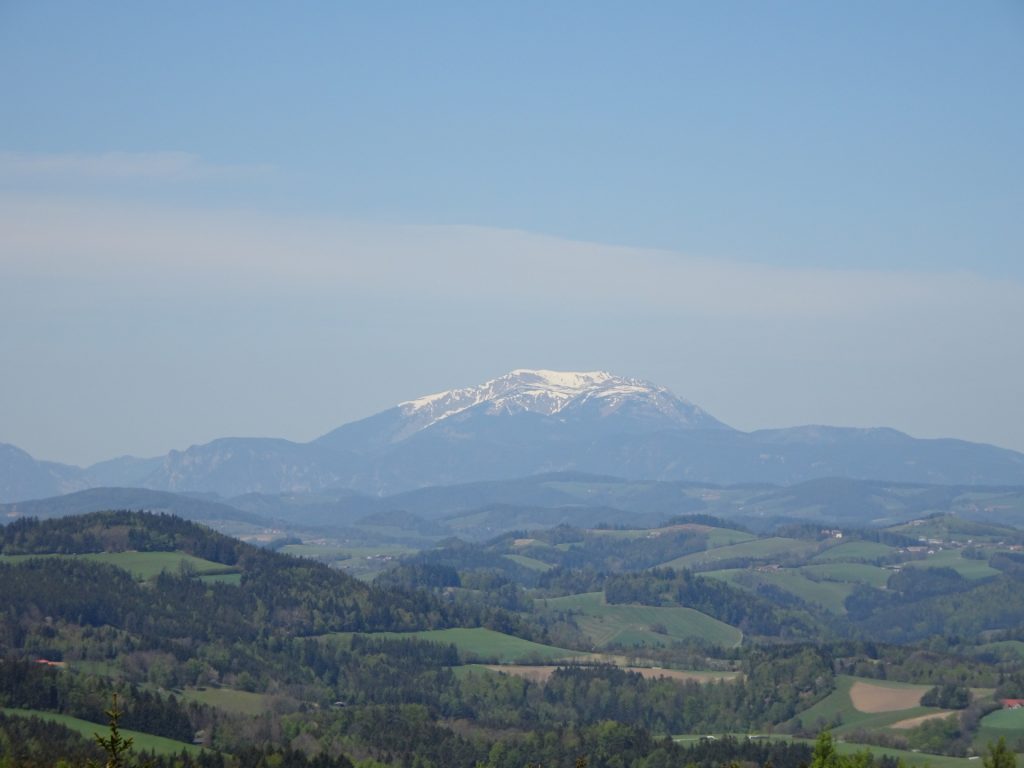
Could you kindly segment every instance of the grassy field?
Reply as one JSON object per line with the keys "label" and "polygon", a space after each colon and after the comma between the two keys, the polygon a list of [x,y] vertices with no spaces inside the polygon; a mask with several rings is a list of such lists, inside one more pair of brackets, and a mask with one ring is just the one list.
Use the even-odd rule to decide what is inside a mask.
{"label": "grassy field", "polygon": [[546,571],[555,567],[550,564],[525,555],[515,555],[507,554],[502,556],[532,570],[541,571]]}
{"label": "grassy field", "polygon": [[986,579],[994,575],[998,575],[999,571],[989,565],[986,560],[973,560],[966,557],[962,557],[958,550],[946,549],[931,555],[926,560],[909,560],[901,564],[906,568],[937,568],[942,567],[951,568],[961,575],[966,579]]}
{"label": "grassy field", "polygon": [[724,579],[736,586],[749,589],[762,585],[771,585],[790,593],[809,603],[818,605],[834,613],[840,614],[845,613],[844,600],[854,590],[855,584],[837,581],[815,581],[806,577],[800,568],[785,568],[771,571],[761,571],[750,569],[734,569],[703,572],[705,576]]}
{"label": "grassy field", "polygon": [[[959,515],[946,514],[938,517],[932,517],[919,521],[913,521],[900,526],[893,526],[890,530],[916,537],[933,538],[941,540],[962,540],[971,539],[976,543],[995,543],[1016,535],[1012,526],[1003,525],[967,519]],[[1004,496],[1003,503],[996,503],[1000,510],[996,516],[1009,522],[1010,516],[1020,511],[1021,505],[1021,496],[1019,492]],[[974,494],[964,494],[955,505],[965,513],[971,513],[976,504],[987,506],[993,501],[991,496],[984,502],[981,497],[970,498]]]}
{"label": "grassy field", "polygon": [[236,714],[248,715],[253,716],[262,714],[270,709],[272,697],[265,694],[256,693],[225,688],[215,688],[193,689],[182,690],[181,697],[187,700],[204,704]]}
{"label": "grassy field", "polygon": [[[860,679],[847,676],[836,676],[836,691],[798,716],[805,728],[816,728],[836,724],[832,731],[838,736],[849,731],[861,728],[870,729],[885,728],[906,719],[940,712],[941,710],[912,704],[911,700],[917,699],[930,687],[876,680]],[[850,690],[858,683],[860,691],[859,699],[861,707],[876,711],[864,711],[855,706]],[[886,701],[886,691],[891,692],[891,697]]]}
{"label": "grassy field", "polygon": [[[462,656],[484,660],[491,660],[501,663],[527,663],[539,661],[555,661],[575,659],[591,659],[592,655],[584,652],[544,645],[484,628],[454,628],[402,633],[389,632],[373,633],[371,637],[410,638],[455,645]],[[348,641],[354,633],[332,633],[321,637]]]}
{"label": "grassy field", "polygon": [[800,569],[802,573],[813,579],[847,583],[852,584],[863,584],[878,588],[885,587],[892,572],[884,568],[863,563],[845,562],[829,562],[805,566]]}
{"label": "grassy field", "polygon": [[[538,601],[540,605],[559,610],[570,610],[578,613],[576,621],[581,630],[597,647],[605,648],[613,644],[627,647],[638,645],[665,646],[677,640],[696,638],[718,645],[735,646],[741,642],[742,634],[738,629],[690,608],[605,604],[603,593],[596,592]],[[654,631],[653,626],[665,631]]]}
{"label": "grassy field", "polygon": [[702,552],[694,553],[663,563],[661,567],[684,568],[693,568],[730,560],[747,558],[765,560],[787,554],[802,555],[811,553],[818,547],[818,543],[786,538],[772,537],[763,539],[755,539],[731,545],[717,547]]}
{"label": "grassy field", "polygon": [[853,754],[867,750],[879,757],[886,756],[896,758],[909,768],[981,768],[979,760],[921,753],[906,750],[890,749],[874,746],[852,743],[840,742],[835,745],[838,752],[845,755]]}
{"label": "grassy field", "polygon": [[127,551],[67,555],[60,554],[46,555],[0,555],[0,562],[16,563],[35,557],[73,557],[113,565],[128,571],[140,580],[146,580],[154,577],[164,571],[179,573],[183,567],[198,575],[226,574],[235,571],[232,567],[189,555],[179,551],[163,552],[148,552]]}
{"label": "grassy field", "polygon": [[[120,729],[122,736],[132,738],[134,750],[152,752],[159,755],[179,755],[183,749],[196,756],[202,750],[193,744],[126,729]],[[90,739],[97,733],[103,735],[107,734],[107,726],[61,714],[38,711],[7,708],[0,708],[3,713],[7,715],[30,717],[34,716],[47,721],[57,723],[77,732]]]}
{"label": "grassy field", "polygon": [[875,542],[859,541],[852,541],[831,547],[813,558],[814,563],[825,563],[845,561],[851,562],[870,561],[895,553],[896,549],[890,546]]}
{"label": "grassy field", "polygon": [[[888,756],[898,759],[908,768],[981,768],[980,760],[974,760],[886,748],[843,741],[840,737],[835,743],[836,751],[843,755],[850,755],[868,750],[877,757]],[[729,734],[738,738],[751,737],[760,739],[765,738],[775,741],[798,742],[814,747],[814,740],[789,737],[784,735],[749,734]],[[687,742],[695,742],[709,735],[688,734],[675,736],[672,738],[685,746]]]}
{"label": "grassy field", "polygon": [[1013,748],[1024,739],[1024,708],[1015,710],[1000,710],[990,713],[981,720],[979,731],[975,739],[975,747],[980,748],[990,742],[995,742],[1001,737],[1005,738],[1008,745]]}
{"label": "grassy field", "polygon": [[921,560],[913,560],[902,563],[902,567],[921,568],[949,567],[955,570],[967,579],[979,579],[1000,574],[998,570],[991,568],[985,560],[976,560],[962,557],[959,550],[942,550]]}

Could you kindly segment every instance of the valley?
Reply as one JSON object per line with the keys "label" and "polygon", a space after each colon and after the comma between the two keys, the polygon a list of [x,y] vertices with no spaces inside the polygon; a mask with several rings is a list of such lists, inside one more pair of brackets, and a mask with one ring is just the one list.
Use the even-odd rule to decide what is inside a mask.
{"label": "valley", "polygon": [[[644,730],[663,749],[696,749],[685,734],[777,734],[794,748],[826,727],[846,745],[859,744],[918,766],[923,754],[971,757],[998,736],[1024,748],[1024,723],[998,702],[1023,695],[1024,606],[1016,586],[1024,575],[1019,530],[937,514],[882,528],[824,528],[806,521],[759,533],[703,513],[676,516],[653,528],[578,528],[563,524],[473,541],[451,539],[376,555],[379,567],[353,580],[328,544],[249,545],[166,515],[107,512],[6,524],[0,568],[5,614],[4,716],[62,718],[80,732],[82,717],[100,726],[104,692],[129,687],[124,708],[131,719],[150,696],[173,709],[179,730],[152,733],[203,748],[201,759],[234,759],[256,733],[265,749],[291,749],[301,742],[305,755],[339,752],[395,761],[395,743],[357,726],[362,717],[427,718],[433,735],[415,736],[415,753],[456,740],[476,762],[498,743],[523,745],[555,721],[569,723],[583,742],[607,719]],[[915,615],[938,617],[957,632],[935,635],[928,620],[906,621]],[[14,678],[54,691],[43,703]]]}
{"label": "valley", "polygon": [[[113,460],[79,481],[131,482],[0,504],[0,740],[34,743],[37,759],[98,756],[86,736],[118,693],[122,722],[158,767],[503,768],[592,761],[596,768],[716,767],[737,761],[795,768],[822,761],[823,737],[862,768],[970,764],[999,739],[1024,752],[1024,725],[1012,707],[1024,691],[1024,486],[955,482],[973,461],[991,468],[970,478],[1015,478],[1018,454],[953,442],[915,440],[891,431],[813,428],[742,434],[655,384],[608,374],[518,370],[482,385],[419,398],[305,444],[231,438],[157,460]],[[731,467],[733,482],[708,469],[711,455]],[[72,470],[36,466],[49,478],[74,477]],[[47,727],[61,733],[44,747],[36,736]],[[757,462],[741,456],[757,444]],[[877,459],[894,471],[871,470]]]}

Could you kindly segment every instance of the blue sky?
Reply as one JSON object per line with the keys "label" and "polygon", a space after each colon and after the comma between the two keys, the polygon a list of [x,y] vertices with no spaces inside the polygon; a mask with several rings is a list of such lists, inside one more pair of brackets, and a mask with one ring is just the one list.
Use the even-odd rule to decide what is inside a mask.
{"label": "blue sky", "polygon": [[1024,4],[1005,2],[452,3],[3,3],[0,14],[0,355],[21,375],[0,380],[0,437],[41,457],[83,463],[126,452],[147,455],[229,434],[269,434],[303,440],[403,399],[492,377],[516,367],[597,368],[654,379],[741,429],[815,422],[894,426],[921,436],[950,435],[1024,449],[1024,424],[1016,391],[1024,369],[1024,151],[1024,104]]}

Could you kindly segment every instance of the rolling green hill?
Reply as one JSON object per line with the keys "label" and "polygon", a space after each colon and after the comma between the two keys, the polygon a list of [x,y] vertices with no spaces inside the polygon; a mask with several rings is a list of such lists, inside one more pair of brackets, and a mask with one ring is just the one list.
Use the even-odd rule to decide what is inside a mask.
{"label": "rolling green hill", "polygon": [[599,648],[614,646],[627,648],[638,645],[663,646],[678,640],[696,639],[715,645],[728,647],[738,645],[742,639],[742,633],[737,629],[690,608],[616,604],[606,604],[601,592],[568,596],[540,601],[541,605],[550,609],[571,611],[578,614],[576,621],[587,638]]}

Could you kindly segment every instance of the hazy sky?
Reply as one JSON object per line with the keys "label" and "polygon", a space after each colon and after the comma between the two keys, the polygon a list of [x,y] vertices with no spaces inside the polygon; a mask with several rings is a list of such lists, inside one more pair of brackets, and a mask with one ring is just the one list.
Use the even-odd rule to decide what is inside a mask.
{"label": "hazy sky", "polygon": [[43,458],[83,464],[125,453],[152,455],[227,435],[269,435],[304,440],[408,398],[485,380],[517,367],[608,370],[661,383],[741,430],[809,423],[895,427],[920,437],[953,436],[1024,450],[1024,51],[1024,5],[1018,0],[825,3],[818,2],[266,3],[37,2],[9,0],[0,6],[0,438]]}

